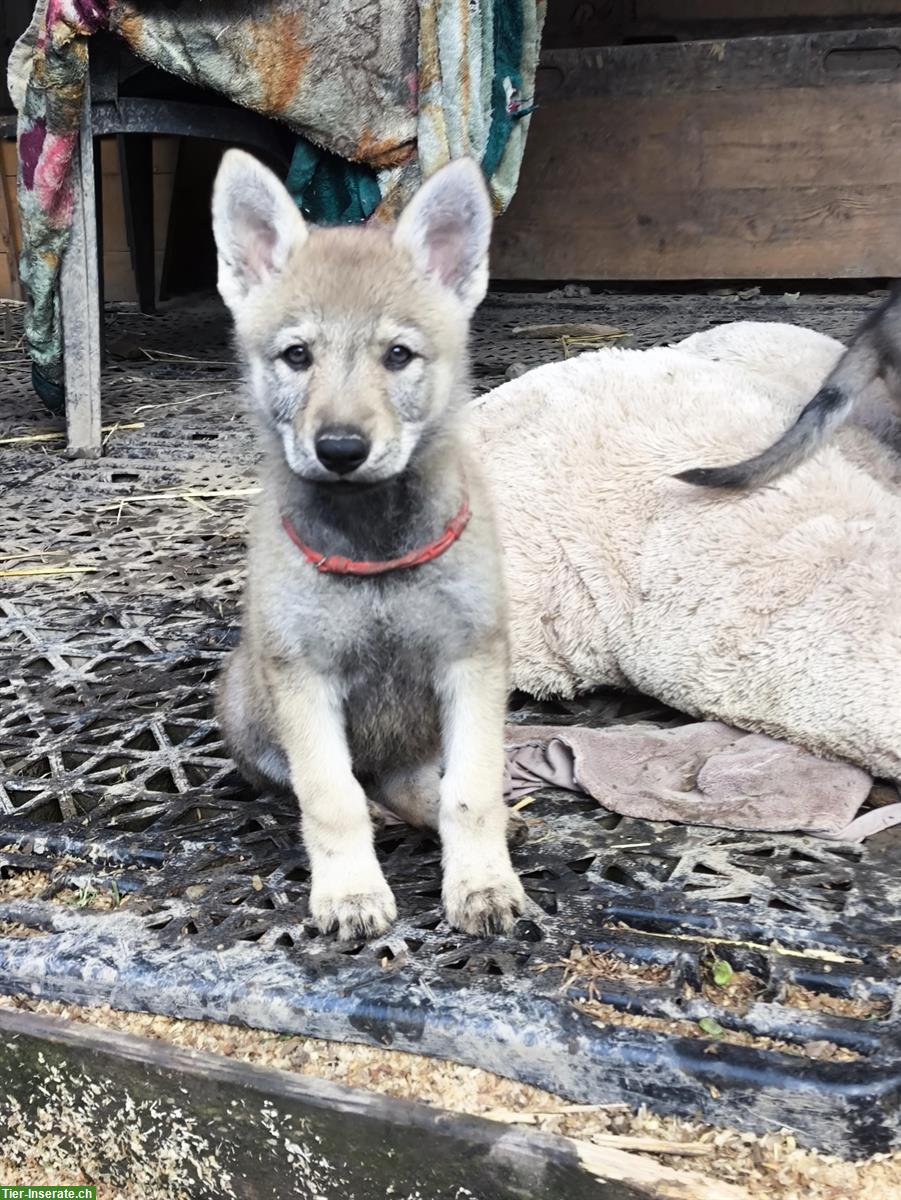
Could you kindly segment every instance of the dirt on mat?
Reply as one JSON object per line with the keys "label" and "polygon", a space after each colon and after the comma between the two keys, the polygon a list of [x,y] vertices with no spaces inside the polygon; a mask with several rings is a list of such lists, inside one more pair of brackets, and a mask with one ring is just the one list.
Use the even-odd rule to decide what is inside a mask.
{"label": "dirt on mat", "polygon": [[[711,1051],[715,1052],[717,1043],[749,1046],[803,1057],[840,1062],[857,1061],[861,1055],[852,1049],[822,1040],[795,1043],[729,1027],[710,1017],[696,1020],[629,1012],[597,998],[597,987],[612,980],[624,980],[633,985],[652,985],[667,982],[670,968],[657,963],[634,963],[622,957],[576,945],[565,959],[542,965],[541,971],[559,969],[563,971],[561,991],[577,989],[583,994],[572,999],[573,1006],[601,1026],[617,1025],[712,1041]],[[706,965],[700,994],[686,985],[686,1000],[702,996],[716,1006],[740,1017],[764,989],[763,982],[750,972],[734,970],[726,960],[714,959]],[[885,1007],[880,1001],[864,1001],[824,995],[792,984],[783,998],[785,1005],[853,1017],[869,1017],[884,1013]]]}
{"label": "dirt on mat", "polygon": [[[128,896],[119,892],[115,875],[94,871],[86,874],[90,881],[79,884],[68,882],[65,878],[75,867],[84,870],[84,865],[71,858],[63,858],[56,863],[52,872],[48,873],[40,870],[15,870],[3,867],[4,874],[0,873],[0,899],[46,899],[55,903],[102,911],[118,908],[127,902]],[[36,930],[27,930],[23,929],[22,935],[40,932]]]}
{"label": "dirt on mat", "polygon": [[[890,1200],[901,1195],[901,1151],[855,1163],[800,1148],[788,1128],[759,1137],[727,1126],[713,1126],[614,1105],[598,1106],[573,1105],[562,1098],[472,1067],[379,1048],[280,1035],[224,1024],[118,1011],[107,1006],[88,1008],[24,997],[0,996],[0,1005],[90,1023],[199,1050],[226,1055],[245,1062],[315,1076],[399,1098],[414,1099],[459,1112],[513,1122],[550,1133],[644,1154],[670,1166],[688,1167],[711,1181],[743,1186],[750,1196],[779,1200]],[[147,1200],[146,1194],[103,1186],[103,1178],[86,1178],[76,1151],[49,1159],[38,1141],[14,1144],[0,1140],[0,1177],[6,1181],[26,1180],[31,1183],[88,1182],[99,1183],[98,1200]]]}

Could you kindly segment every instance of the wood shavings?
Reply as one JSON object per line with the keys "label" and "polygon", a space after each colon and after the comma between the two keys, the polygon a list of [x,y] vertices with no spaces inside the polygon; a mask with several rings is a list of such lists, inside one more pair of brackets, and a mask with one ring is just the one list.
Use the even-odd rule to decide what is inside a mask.
{"label": "wood shavings", "polygon": [[[128,901],[128,894],[120,893],[118,883],[114,876],[101,873],[92,873],[70,882],[65,878],[74,870],[84,869],[73,859],[64,858],[58,861],[49,874],[39,870],[17,870],[10,867],[2,868],[7,874],[0,878],[0,900],[37,898],[47,900],[52,903],[88,908],[93,911],[118,909]],[[51,895],[46,894],[55,887],[59,888]]]}
{"label": "wood shavings", "polygon": [[43,931],[14,922],[0,920],[0,936],[7,937],[24,937],[39,936]]}
{"label": "wood shavings", "polygon": [[654,1189],[653,1194],[661,1200],[720,1200],[748,1200],[749,1194],[745,1189],[694,1173],[673,1172],[670,1168],[642,1159],[637,1161],[646,1164],[645,1169],[635,1171],[635,1157],[622,1150],[612,1150],[594,1143],[571,1140],[572,1145],[584,1167],[603,1180],[617,1180],[628,1183],[641,1184]]}
{"label": "wood shavings", "polygon": [[609,954],[575,945],[567,958],[550,963],[540,964],[536,969],[541,972],[560,968],[564,973],[560,991],[566,991],[576,984],[584,988],[589,998],[593,997],[599,980],[606,979],[636,981],[656,984],[666,982],[669,976],[669,967],[663,964],[632,962],[619,955]]}
{"label": "wood shavings", "polygon": [[717,984],[709,971],[705,975],[702,991],[705,997],[713,1003],[740,1013],[747,1011],[748,1007],[764,990],[763,982],[750,972],[733,970],[724,984]]}
{"label": "wood shavings", "polygon": [[891,1010],[891,1002],[887,997],[862,999],[836,996],[820,992],[815,992],[797,984],[789,984],[781,998],[783,1004],[803,1010],[821,1012],[857,1019],[877,1019],[887,1017]]}
{"label": "wood shavings", "polygon": [[[484,1116],[492,1111],[528,1112],[536,1117],[529,1127],[571,1138],[581,1146],[612,1136],[652,1139],[713,1148],[692,1171],[710,1187],[739,1187],[756,1200],[883,1200],[901,1194],[901,1151],[854,1163],[799,1147],[790,1130],[778,1130],[762,1135],[650,1113],[643,1107],[631,1111],[620,1105],[578,1106],[538,1089],[475,1068],[386,1049],[281,1035],[205,1021],[178,1020],[152,1014],[119,1012],[107,1006],[86,1008],[21,996],[0,996],[0,1005],[104,1026],[143,1036],[163,1038],[175,1045],[229,1055],[239,1060],[329,1079],[398,1098],[415,1099],[462,1113]],[[104,1200],[149,1200],[149,1193],[104,1190]],[[4,1172],[3,1145],[0,1141],[0,1176],[22,1177],[21,1168]],[[672,1156],[635,1152],[631,1155],[653,1163]],[[679,1200],[699,1200],[704,1193],[683,1192]],[[44,1177],[28,1175],[33,1183]]]}
{"label": "wood shavings", "polygon": [[563,345],[564,359],[570,358],[570,351],[574,349],[579,351],[603,349],[608,342],[629,337],[628,333],[612,333],[598,336],[564,336],[560,339]]}
{"label": "wood shavings", "polygon": [[612,1005],[589,999],[573,1001],[574,1007],[594,1021],[600,1027],[615,1025],[692,1038],[715,1037],[717,1042],[748,1046],[801,1057],[827,1058],[831,1061],[842,1062],[858,1061],[861,1057],[855,1050],[825,1041],[813,1054],[809,1054],[807,1048],[811,1043],[795,1043],[756,1034],[744,1030],[727,1028],[710,1018],[702,1018],[700,1022],[682,1018],[673,1018],[625,1012]]}

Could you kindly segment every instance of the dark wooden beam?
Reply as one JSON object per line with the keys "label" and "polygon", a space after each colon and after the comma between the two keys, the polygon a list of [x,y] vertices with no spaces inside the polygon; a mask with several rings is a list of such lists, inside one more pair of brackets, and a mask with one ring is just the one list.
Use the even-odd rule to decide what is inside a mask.
{"label": "dark wooden beam", "polygon": [[672,1200],[741,1200],[741,1192],[621,1151],[594,1147],[524,1130],[514,1125],[465,1116],[332,1083],[96,1027],[12,1010],[0,1010],[0,1153],[8,1149],[16,1127],[29,1144],[38,1135],[62,1138],[76,1161],[91,1164],[99,1181],[121,1185],[154,1179],[178,1194],[264,1200],[293,1196],[331,1200],[464,1200]]}

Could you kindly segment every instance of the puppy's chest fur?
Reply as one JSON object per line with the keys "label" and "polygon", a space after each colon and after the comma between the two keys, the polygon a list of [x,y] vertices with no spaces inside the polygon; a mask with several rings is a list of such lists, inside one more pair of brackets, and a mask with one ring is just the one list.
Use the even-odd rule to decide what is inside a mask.
{"label": "puppy's chest fur", "polygon": [[344,699],[346,731],[355,771],[362,775],[421,763],[438,756],[441,744],[439,681],[447,664],[469,656],[498,621],[498,598],[483,561],[471,573],[465,543],[454,547],[438,562],[372,579],[311,576],[309,566],[301,567],[303,587],[297,588],[297,577],[284,581],[287,595],[293,593],[287,633],[289,654],[335,680]]}
{"label": "puppy's chest fur", "polygon": [[401,767],[422,762],[436,755],[440,748],[440,710],[435,681],[444,647],[425,628],[400,628],[394,612],[377,610],[369,615],[365,627],[355,645],[345,647],[335,667],[345,695],[345,715],[348,740],[355,769],[362,774],[378,771],[387,762]]}

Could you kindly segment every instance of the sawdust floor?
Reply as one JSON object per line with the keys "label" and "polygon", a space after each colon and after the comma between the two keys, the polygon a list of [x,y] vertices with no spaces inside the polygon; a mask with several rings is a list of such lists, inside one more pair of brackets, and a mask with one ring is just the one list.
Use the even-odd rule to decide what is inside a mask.
{"label": "sawdust floor", "polygon": [[[462,1113],[515,1122],[550,1133],[640,1153],[677,1168],[683,1165],[713,1182],[729,1183],[745,1188],[749,1196],[783,1200],[892,1200],[901,1195],[901,1151],[854,1163],[799,1148],[788,1130],[757,1136],[723,1126],[716,1127],[617,1106],[574,1106],[557,1096],[477,1069],[435,1059],[375,1048],[282,1035],[211,1022],[180,1020],[150,1014],[121,1012],[105,1006],[93,1009],[23,997],[0,996],[1,1006],[90,1023],[199,1050],[227,1055],[245,1062],[310,1075],[399,1098],[414,1099]],[[86,1177],[77,1151],[47,1153],[38,1142],[30,1144],[0,1139],[0,1179],[7,1183],[98,1183],[98,1200],[146,1200],[146,1194],[103,1186],[103,1177]]]}

